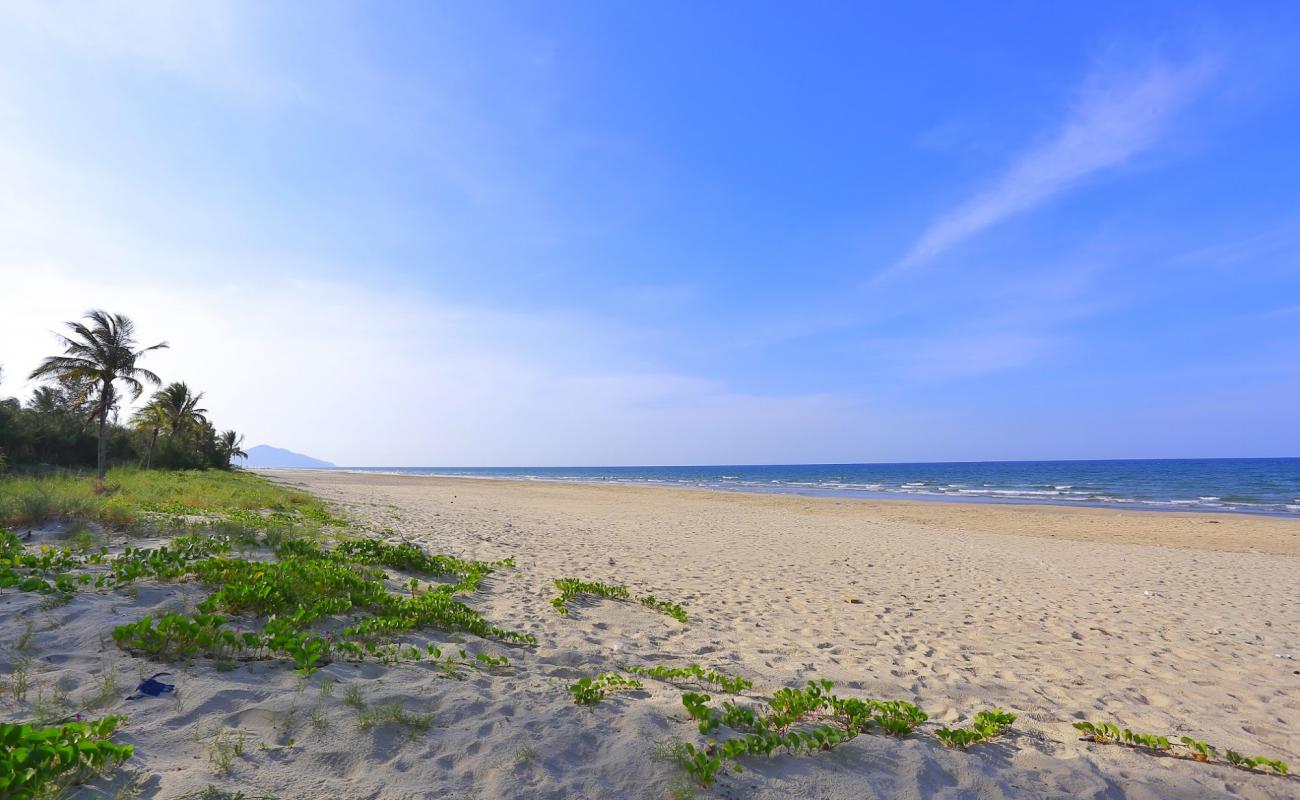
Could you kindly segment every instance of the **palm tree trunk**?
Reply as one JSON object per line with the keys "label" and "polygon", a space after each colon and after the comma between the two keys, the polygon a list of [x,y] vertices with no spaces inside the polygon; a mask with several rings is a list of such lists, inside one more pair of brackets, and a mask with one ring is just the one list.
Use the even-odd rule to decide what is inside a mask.
{"label": "palm tree trunk", "polygon": [[156,444],[159,433],[159,427],[155,426],[153,429],[151,438],[147,454],[145,468],[147,470],[151,469],[152,457]]}
{"label": "palm tree trunk", "polygon": [[105,476],[106,468],[107,445],[106,438],[106,410],[101,408],[99,423],[98,457],[97,462],[97,481],[101,484]]}
{"label": "palm tree trunk", "polygon": [[105,381],[101,394],[99,413],[99,433],[97,467],[97,484],[102,484],[106,471],[107,449],[106,433],[107,419],[107,413],[111,398],[112,385],[110,381]]}

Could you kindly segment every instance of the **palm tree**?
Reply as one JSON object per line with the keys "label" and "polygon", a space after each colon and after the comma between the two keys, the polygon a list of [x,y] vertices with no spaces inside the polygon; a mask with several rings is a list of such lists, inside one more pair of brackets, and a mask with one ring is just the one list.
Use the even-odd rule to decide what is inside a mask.
{"label": "palm tree", "polygon": [[83,382],[76,382],[66,379],[60,379],[57,385],[49,385],[37,387],[28,403],[28,408],[41,414],[49,415],[66,414],[81,419],[82,430],[93,418],[93,414],[88,414],[87,399],[93,392],[94,386]]}
{"label": "palm tree", "polygon": [[31,379],[54,378],[89,387],[93,403],[91,419],[98,419],[97,481],[102,482],[106,471],[107,449],[107,425],[109,414],[117,405],[118,399],[115,384],[118,380],[125,383],[133,398],[137,400],[144,390],[142,380],[158,385],[161,381],[153,372],[136,366],[137,360],[147,352],[168,347],[166,341],[137,351],[132,320],[123,315],[112,315],[102,310],[93,310],[83,317],[90,324],[74,321],[66,323],[74,336],[58,336],[64,347],[64,355],[47,357],[30,375]]}
{"label": "palm tree", "polygon": [[152,460],[160,430],[168,424],[168,418],[162,405],[158,403],[156,398],[135,411],[131,418],[132,425],[138,430],[150,432],[150,437],[144,467],[151,470]]}
{"label": "palm tree", "polygon": [[174,382],[154,394],[150,402],[159,406],[166,421],[166,426],[170,434],[175,434],[191,426],[206,422],[207,409],[198,407],[198,402],[203,398],[203,392],[193,395],[185,382]]}
{"label": "palm tree", "polygon": [[224,459],[225,468],[230,467],[235,457],[247,458],[247,453],[240,448],[244,437],[233,430],[226,430],[218,439],[218,448]]}
{"label": "palm tree", "polygon": [[54,414],[62,410],[65,404],[65,399],[62,393],[56,388],[49,386],[40,386],[34,392],[28,403],[28,408],[42,414]]}

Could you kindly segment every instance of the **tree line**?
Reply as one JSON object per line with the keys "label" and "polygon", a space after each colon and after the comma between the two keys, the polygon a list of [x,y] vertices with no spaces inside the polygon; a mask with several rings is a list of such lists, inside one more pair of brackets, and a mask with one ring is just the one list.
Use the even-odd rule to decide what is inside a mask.
{"label": "tree line", "polygon": [[[96,467],[98,480],[102,480],[109,465],[135,463],[146,469],[231,468],[233,459],[247,455],[241,449],[243,437],[233,430],[219,432],[200,405],[204,393],[194,393],[185,382],[176,381],[163,386],[159,376],[138,364],[149,353],[169,346],[164,342],[141,348],[136,341],[134,323],[125,316],[96,309],[85,314],[83,320],[66,322],[70,334],[58,336],[64,352],[46,357],[28,378],[43,381],[25,405],[16,398],[0,399],[0,471],[18,466]],[[144,396],[147,386],[160,387],[124,421],[118,418],[124,401],[133,402]]]}

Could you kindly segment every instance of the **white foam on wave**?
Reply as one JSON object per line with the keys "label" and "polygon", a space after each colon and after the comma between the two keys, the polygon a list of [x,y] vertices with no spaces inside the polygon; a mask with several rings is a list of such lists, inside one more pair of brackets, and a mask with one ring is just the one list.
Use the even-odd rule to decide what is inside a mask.
{"label": "white foam on wave", "polygon": [[975,496],[1014,497],[1032,498],[1043,497],[1055,497],[1060,496],[1061,492],[1045,490],[1013,489],[962,489],[955,493],[964,495]]}

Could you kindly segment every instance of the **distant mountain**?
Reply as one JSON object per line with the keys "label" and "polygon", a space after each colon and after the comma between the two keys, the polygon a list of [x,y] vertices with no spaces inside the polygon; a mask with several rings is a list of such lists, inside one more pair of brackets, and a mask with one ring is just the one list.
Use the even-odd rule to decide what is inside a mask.
{"label": "distant mountain", "polygon": [[334,464],[284,449],[266,445],[258,445],[247,449],[247,459],[240,465],[247,467],[278,468],[333,468]]}

